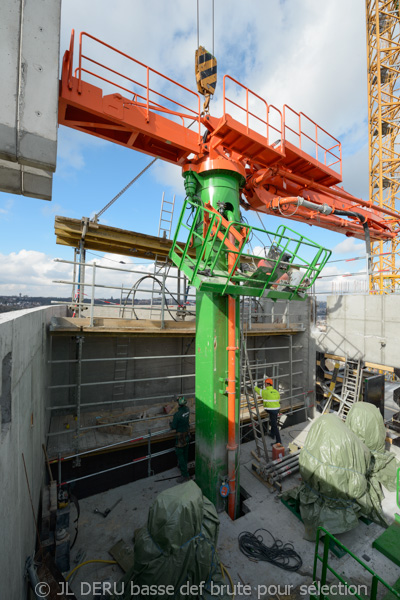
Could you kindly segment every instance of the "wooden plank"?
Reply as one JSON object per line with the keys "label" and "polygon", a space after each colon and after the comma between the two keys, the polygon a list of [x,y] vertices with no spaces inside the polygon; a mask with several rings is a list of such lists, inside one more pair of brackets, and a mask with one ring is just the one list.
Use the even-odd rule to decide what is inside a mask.
{"label": "wooden plank", "polygon": [[[168,239],[113,227],[105,225],[89,222],[88,228],[85,238],[85,248],[87,249],[114,253],[152,260],[156,255],[160,258],[166,258],[172,246],[172,241]],[[55,216],[55,225],[56,243],[73,247],[79,247],[80,240],[82,235],[82,220],[69,218],[61,216]],[[189,250],[189,255],[195,257],[195,249]],[[183,248],[185,244],[179,244]]]}
{"label": "wooden plank", "polygon": [[125,573],[131,570],[133,566],[134,562],[134,552],[132,547],[127,544],[124,540],[120,539],[108,552],[114,558]]}
{"label": "wooden plank", "polygon": [[[166,320],[164,324],[164,328],[161,328],[161,321],[157,320],[139,319],[124,319],[101,317],[95,317],[93,327],[90,327],[90,319],[83,317],[54,317],[51,322],[50,329],[51,335],[74,335],[81,333],[106,336],[106,335],[151,336],[190,336],[194,337],[196,332],[196,324],[195,320],[189,321],[173,321]],[[264,323],[266,324],[256,324],[257,326],[246,331],[246,335],[251,336],[256,336],[290,334],[296,334],[303,329],[293,327],[285,328],[283,324]]]}
{"label": "wooden plank", "polygon": [[[368,362],[364,362],[364,367],[369,368],[386,371],[389,372],[394,372],[394,367],[388,366],[370,362],[366,361]],[[342,356],[337,355],[328,353],[325,353],[324,356],[329,359],[336,360],[343,362],[345,362],[346,358]]]}

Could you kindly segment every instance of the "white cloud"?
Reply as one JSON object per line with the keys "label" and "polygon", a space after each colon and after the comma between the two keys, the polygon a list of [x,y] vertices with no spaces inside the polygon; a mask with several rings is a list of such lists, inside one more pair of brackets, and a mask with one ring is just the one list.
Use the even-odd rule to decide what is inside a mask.
{"label": "white cloud", "polygon": [[[72,291],[73,265],[57,261],[52,257],[41,252],[24,249],[18,252],[5,255],[0,254],[0,295],[14,295],[19,294],[33,296],[44,296],[71,297]],[[147,275],[154,275],[154,262],[137,263],[129,257],[113,254],[95,256],[88,250],[87,255],[87,265],[85,271],[85,280],[86,288],[84,292],[86,301],[91,295],[91,287],[94,263],[96,263],[95,283],[99,286],[94,294],[96,298],[108,297],[120,298],[121,292],[119,288],[124,287],[123,295],[125,299],[130,290],[130,299],[134,288],[137,299],[150,296],[143,292],[153,290],[153,279],[147,277],[136,287],[137,282]],[[170,292],[175,293],[177,285],[175,279],[176,269],[172,267],[166,280],[166,285]],[[154,288],[158,291],[159,287],[157,283]],[[57,283],[62,280],[69,283]],[[162,275],[156,274],[159,279]]]}
{"label": "white cloud", "polygon": [[85,150],[96,147],[106,146],[107,142],[99,138],[71,129],[65,127],[61,127],[58,134],[57,157],[57,176],[64,178],[69,178],[71,174],[82,170],[85,166]]}
{"label": "white cloud", "polygon": [[360,255],[365,254],[366,250],[365,243],[350,237],[347,237],[341,242],[335,246],[332,250],[333,254],[353,254]]}
{"label": "white cloud", "polygon": [[169,188],[170,192],[180,197],[185,197],[184,184],[184,180],[182,176],[182,171],[181,167],[159,160],[154,166],[154,175],[157,181]]}
{"label": "white cloud", "polygon": [[[365,10],[361,2],[305,0],[292,0],[289,8],[287,2],[268,2],[257,0],[247,3],[240,0],[219,0],[215,5],[215,54],[218,60],[218,86],[211,107],[212,114],[220,117],[222,110],[222,81],[224,73],[228,73],[281,110],[285,103],[306,114],[337,137],[349,133],[347,143],[351,146],[366,135],[367,97],[367,76],[365,44]],[[95,12],[88,10],[87,5],[79,0],[63,2],[62,15],[61,49],[68,48],[71,29],[88,32],[192,90],[196,90],[193,65],[196,42],[196,3],[185,0],[176,0],[172,3],[158,0],[149,0],[145,3],[118,0],[118,10],[110,11],[106,0],[97,0]],[[83,45],[90,55],[133,78],[133,74],[142,67],[86,38]],[[200,10],[200,43],[211,49],[211,3],[202,3]],[[187,94],[151,73],[156,89],[165,92],[174,90],[170,97],[184,98]],[[85,154],[78,151],[68,158],[76,168],[82,168]],[[233,92],[233,100],[244,99],[244,89],[236,88]],[[75,64],[77,60],[78,43],[76,35]],[[124,84],[132,90],[134,86],[125,80]],[[235,111],[231,104],[228,111]]]}
{"label": "white cloud", "polygon": [[315,290],[318,295],[325,293],[359,293],[368,291],[366,269],[365,263],[361,262],[353,263],[350,269],[346,270],[336,265],[329,265],[324,268],[320,277],[316,281],[315,286]]}
{"label": "white cloud", "polygon": [[12,295],[21,293],[32,296],[68,296],[71,290],[65,286],[55,286],[52,282],[53,279],[71,279],[72,275],[72,266],[53,262],[53,258],[41,252],[23,249],[16,253],[14,252],[7,255],[0,254],[0,295]]}

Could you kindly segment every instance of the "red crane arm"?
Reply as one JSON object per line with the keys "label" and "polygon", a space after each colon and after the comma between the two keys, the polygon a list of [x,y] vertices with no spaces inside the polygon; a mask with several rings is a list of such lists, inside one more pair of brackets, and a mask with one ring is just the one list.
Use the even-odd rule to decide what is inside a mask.
{"label": "red crane arm", "polygon": [[[223,116],[219,118],[201,113],[200,98],[198,94],[100,40],[84,32],[80,34],[78,64],[75,71],[73,65],[74,35],[72,31],[70,47],[64,54],[59,99],[59,123],[196,171],[204,169],[208,161],[229,160],[246,176],[243,207],[312,224],[360,238],[365,238],[363,224],[367,223],[371,239],[386,240],[396,237],[400,215],[384,207],[379,207],[355,197],[338,187],[342,179],[341,143],[302,113],[285,105],[281,111],[226,74],[223,81]],[[127,74],[92,58],[83,47],[101,45],[102,55],[107,52],[113,56],[110,64],[128,64]],[[243,106],[235,99],[241,94],[246,98]],[[201,125],[206,126],[207,136],[201,134]],[[233,87],[236,93],[230,96]]]}

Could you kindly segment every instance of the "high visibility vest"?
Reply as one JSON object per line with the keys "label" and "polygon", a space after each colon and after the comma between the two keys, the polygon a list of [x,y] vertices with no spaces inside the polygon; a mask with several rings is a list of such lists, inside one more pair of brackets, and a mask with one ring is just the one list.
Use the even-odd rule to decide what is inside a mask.
{"label": "high visibility vest", "polygon": [[280,393],[271,386],[266,387],[268,388],[261,389],[257,387],[254,388],[257,394],[261,395],[263,402],[263,406],[268,410],[276,410],[280,408]]}

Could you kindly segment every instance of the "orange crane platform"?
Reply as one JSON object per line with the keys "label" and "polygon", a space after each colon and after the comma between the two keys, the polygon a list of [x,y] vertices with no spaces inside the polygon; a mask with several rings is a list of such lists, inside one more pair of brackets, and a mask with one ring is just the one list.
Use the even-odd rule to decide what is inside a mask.
{"label": "orange crane platform", "polygon": [[[78,66],[74,69],[74,32],[72,32],[70,46],[64,55],[59,100],[59,123],[198,172],[208,168],[209,161],[228,161],[231,167],[244,174],[246,180],[241,203],[244,208],[303,222],[364,239],[366,223],[372,240],[389,240],[395,238],[399,230],[399,214],[391,210],[355,197],[337,185],[342,182],[342,151],[340,142],[308,117],[285,105],[281,111],[228,75],[223,79],[223,115],[218,118],[201,112],[200,96],[195,92],[89,34],[82,31],[79,38]],[[88,54],[95,45],[97,54],[110,56],[110,64],[96,60]],[[113,66],[123,63],[128,75]],[[245,99],[243,107],[236,99],[240,94]],[[228,88],[234,91],[233,96],[228,96]],[[226,111],[235,111],[235,118]]]}

